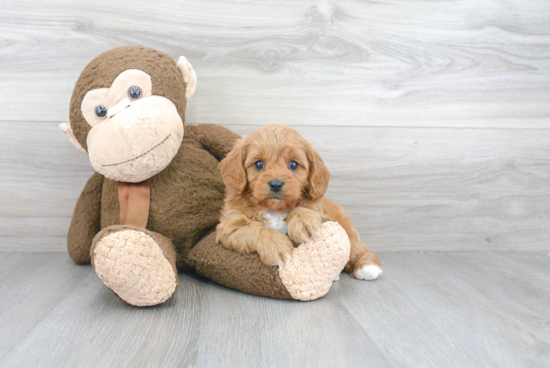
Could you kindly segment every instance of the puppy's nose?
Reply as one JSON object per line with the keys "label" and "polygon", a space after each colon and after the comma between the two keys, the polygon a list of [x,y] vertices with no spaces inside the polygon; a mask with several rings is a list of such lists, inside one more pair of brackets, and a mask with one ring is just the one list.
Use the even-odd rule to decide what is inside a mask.
{"label": "puppy's nose", "polygon": [[284,185],[284,182],[280,181],[282,180],[275,179],[270,181],[268,183],[272,192],[277,193],[281,191]]}

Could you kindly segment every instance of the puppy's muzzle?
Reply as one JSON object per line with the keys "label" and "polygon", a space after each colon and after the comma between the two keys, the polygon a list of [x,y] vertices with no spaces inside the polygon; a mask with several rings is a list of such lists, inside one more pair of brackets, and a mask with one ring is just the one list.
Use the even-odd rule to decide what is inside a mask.
{"label": "puppy's muzzle", "polygon": [[273,193],[279,193],[282,189],[284,185],[284,182],[280,181],[282,180],[275,179],[268,182],[270,189]]}

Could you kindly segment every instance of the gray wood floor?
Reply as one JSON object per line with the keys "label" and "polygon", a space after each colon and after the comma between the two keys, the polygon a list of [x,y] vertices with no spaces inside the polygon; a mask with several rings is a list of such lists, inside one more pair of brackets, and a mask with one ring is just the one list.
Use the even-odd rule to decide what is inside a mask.
{"label": "gray wood floor", "polygon": [[[0,367],[278,366],[315,367],[550,367],[550,3],[546,0],[378,0],[279,0],[267,1],[185,0],[134,1],[0,0],[0,309]],[[383,257],[385,273],[377,282],[357,282],[345,274],[325,298],[307,304],[264,299],[229,290],[192,275],[180,274],[182,286],[175,297],[161,307],[137,309],[123,304],[104,287],[89,266],[74,266],[65,252],[66,234],[76,199],[92,172],[87,156],[76,151],[59,132],[58,123],[67,121],[71,93],[80,72],[98,54],[118,46],[137,44],[156,48],[174,57],[187,56],[199,75],[196,95],[187,103],[187,124],[216,123],[244,135],[271,121],[294,126],[318,148],[333,176],[327,196],[346,207],[365,241]]]}
{"label": "gray wood floor", "polygon": [[327,296],[317,301],[305,303],[275,300],[252,296],[221,287],[206,280],[187,274],[180,274],[181,286],[176,295],[165,304],[151,308],[136,308],[124,304],[106,289],[90,267],[73,265],[66,253],[39,253],[5,252],[0,254],[0,367],[153,367],[168,366],[225,367],[367,367],[548,367],[550,363],[550,254],[543,252],[421,252],[381,253],[385,268],[385,274],[376,282],[357,281],[344,274]]}

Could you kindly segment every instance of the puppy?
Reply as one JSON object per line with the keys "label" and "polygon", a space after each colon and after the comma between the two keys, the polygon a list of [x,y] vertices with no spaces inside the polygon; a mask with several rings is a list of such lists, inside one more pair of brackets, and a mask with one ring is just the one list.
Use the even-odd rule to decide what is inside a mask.
{"label": "puppy", "polygon": [[324,220],[335,220],[346,230],[351,242],[351,254],[345,270],[357,278],[369,280],[376,279],[382,272],[379,258],[361,241],[350,217],[344,212],[343,208],[324,197],[329,183],[330,174],[319,154],[295,129],[277,124],[270,124],[250,135],[239,140],[233,149],[219,165],[226,188],[226,196],[220,224],[217,227],[217,239],[224,247],[242,253],[257,252],[264,263],[268,265],[282,265],[290,260],[294,245],[306,241],[318,231]]}

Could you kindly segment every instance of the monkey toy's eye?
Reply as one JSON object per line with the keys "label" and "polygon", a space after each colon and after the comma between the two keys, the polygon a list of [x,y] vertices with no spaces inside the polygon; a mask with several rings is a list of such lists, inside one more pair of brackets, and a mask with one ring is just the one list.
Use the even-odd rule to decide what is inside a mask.
{"label": "monkey toy's eye", "polygon": [[288,166],[290,170],[295,171],[297,170],[299,166],[297,162],[293,161],[290,161],[289,165]]}
{"label": "monkey toy's eye", "polygon": [[107,112],[107,108],[103,106],[97,106],[95,110],[96,115],[101,118],[104,118],[106,116]]}
{"label": "monkey toy's eye", "polygon": [[134,86],[132,87],[130,87],[128,91],[128,95],[131,99],[135,100],[139,99],[142,95],[142,91],[140,87]]}
{"label": "monkey toy's eye", "polygon": [[254,165],[255,167],[258,171],[263,169],[265,166],[263,161],[261,160],[257,161]]}

